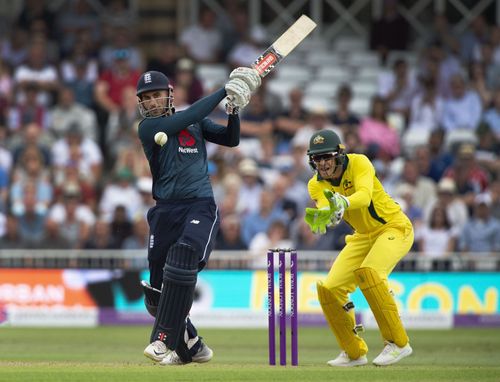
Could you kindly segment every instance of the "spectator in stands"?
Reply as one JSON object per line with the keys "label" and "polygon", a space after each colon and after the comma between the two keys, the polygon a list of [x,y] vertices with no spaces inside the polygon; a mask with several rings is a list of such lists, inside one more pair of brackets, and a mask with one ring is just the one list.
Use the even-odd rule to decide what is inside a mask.
{"label": "spectator in stands", "polygon": [[238,212],[243,215],[251,213],[256,213],[260,208],[261,193],[263,192],[263,186],[259,174],[260,170],[256,162],[250,158],[245,158],[238,164],[238,171],[242,181],[239,187],[238,200]]}
{"label": "spectator in stands", "polygon": [[414,97],[417,90],[417,83],[415,73],[409,69],[407,61],[403,59],[397,59],[393,65],[392,72],[382,72],[379,78],[378,90],[378,94],[386,100],[389,111],[401,113],[406,118],[408,115],[412,100]]}
{"label": "spectator in stands", "polygon": [[204,93],[203,86],[200,80],[196,75],[195,68],[195,63],[191,59],[187,58],[182,58],[178,60],[176,66],[174,80],[174,84],[176,91],[176,105],[178,104],[177,95],[177,91],[179,87],[184,87],[187,91],[187,104],[191,104],[195,102],[202,97]]}
{"label": "spectator in stands", "polygon": [[460,240],[460,250],[463,252],[477,252],[485,254],[491,254],[500,251],[500,222],[491,216],[491,209],[492,199],[490,194],[486,193],[482,193],[475,196],[474,201],[474,209],[473,216],[469,222],[464,227],[461,233]]}
{"label": "spectator in stands", "polygon": [[266,36],[264,31],[259,25],[250,26],[248,22],[248,16],[246,11],[241,10],[235,13],[235,18],[234,23],[236,30],[237,41],[229,52],[227,58],[228,61],[231,68],[235,68],[241,66],[248,66],[260,55],[265,47]]}
{"label": "spectator in stands", "polygon": [[87,206],[92,210],[96,210],[97,200],[97,194],[95,185],[88,181],[86,177],[80,173],[78,166],[75,164],[69,164],[66,166],[61,168],[57,171],[53,171],[54,200],[58,201],[62,200],[67,186],[69,184],[77,186],[80,192],[80,199],[81,203]]}
{"label": "spectator in stands", "polygon": [[289,153],[290,149],[290,143],[297,131],[305,125],[306,125],[307,113],[303,105],[303,100],[304,96],[303,91],[299,88],[293,88],[289,93],[288,97],[289,99],[289,104],[285,111],[276,118],[274,122],[274,130],[273,134],[276,142],[276,153],[279,154]]}
{"label": "spectator in stands", "polygon": [[77,183],[67,182],[63,189],[62,198],[50,208],[48,215],[48,221],[52,222],[60,226],[59,235],[69,244],[68,248],[82,248],[83,244],[88,240],[92,226],[95,224],[96,216],[88,205],[82,203],[82,191]]}
{"label": "spectator in stands", "polygon": [[215,247],[218,250],[246,250],[248,247],[244,242],[241,236],[241,227],[240,218],[236,215],[229,215],[224,217],[221,221],[221,225],[219,231]]}
{"label": "spectator in stands", "polygon": [[39,85],[34,82],[24,84],[24,96],[22,100],[13,104],[8,113],[8,126],[10,130],[15,132],[20,130],[25,124],[36,123],[41,128],[45,130],[48,126],[49,116],[48,110],[46,106],[39,103],[38,96],[40,93]]}
{"label": "spectator in stands", "polygon": [[471,89],[477,93],[481,100],[481,104],[484,109],[488,108],[492,100],[493,96],[493,92],[488,87],[486,83],[485,65],[481,62],[476,62],[470,63],[469,70],[469,74],[471,86]]}
{"label": "spectator in stands", "polygon": [[414,203],[415,197],[415,187],[408,183],[403,183],[398,185],[396,189],[395,199],[400,205],[402,210],[408,217],[412,223],[415,229],[421,226],[423,221],[423,210],[418,206]]}
{"label": "spectator in stands", "polygon": [[118,171],[115,176],[115,180],[107,184],[104,188],[102,197],[99,204],[99,211],[102,218],[106,221],[111,221],[114,212],[117,206],[122,205],[126,207],[128,219],[132,219],[138,212],[141,208],[142,204],[141,197],[134,183],[135,179],[131,170],[125,167]]}
{"label": "spectator in stands", "polygon": [[288,217],[287,221],[293,221],[297,217],[298,211],[298,205],[288,192],[291,187],[290,179],[280,174],[277,175],[272,184],[272,191],[274,195],[275,199],[274,203],[274,207],[284,212]]}
{"label": "spectator in stands", "polygon": [[408,131],[418,131],[420,134],[429,133],[438,127],[442,119],[444,100],[438,95],[435,80],[431,77],[420,77],[420,91],[415,95],[411,101],[410,113],[408,127]]}
{"label": "spectator in stands", "polygon": [[308,158],[306,154],[308,147],[309,143],[305,137],[300,138],[297,134],[291,141],[291,154],[293,161],[293,167],[296,181],[300,182],[306,186],[311,174],[311,169],[308,162]]}
{"label": "spectator in stands", "polygon": [[18,218],[12,214],[7,214],[6,218],[4,235],[0,237],[0,249],[19,249],[26,248],[25,245],[26,244],[22,239],[20,234]]}
{"label": "spectator in stands", "polygon": [[[415,238],[418,243],[418,248],[422,256],[432,259],[445,259],[450,257],[452,252],[455,250],[456,240],[459,232],[454,230],[450,222],[445,209],[441,206],[437,206],[432,209],[429,223],[422,226],[416,230]],[[443,264],[446,269],[448,265]]]}
{"label": "spectator in stands", "polygon": [[219,60],[222,47],[222,33],[215,26],[216,18],[214,11],[207,7],[203,7],[200,11],[199,19],[199,23],[191,26],[181,32],[180,41],[185,51],[185,53],[198,63],[213,63]]}
{"label": "spectator in stands", "polygon": [[252,259],[249,265],[253,268],[265,268],[267,261],[266,257],[262,255],[270,248],[291,248],[293,244],[289,236],[287,226],[284,221],[279,219],[271,221],[266,231],[262,231],[255,234],[249,245],[249,250],[252,256]]}
{"label": "spectator in stands", "polygon": [[[421,173],[437,182],[439,181],[444,173],[452,163],[454,159],[453,155],[447,150],[444,144],[445,132],[443,129],[436,129],[431,131],[427,143],[428,153],[429,157],[428,160],[430,161],[427,172],[422,172],[424,167],[419,168]],[[426,152],[422,150],[416,150],[415,154],[417,158]],[[419,158],[419,163],[421,164],[428,159],[425,158]]]}
{"label": "spectator in stands", "polygon": [[2,115],[5,115],[6,110],[8,105],[12,102],[13,98],[13,87],[14,87],[11,70],[7,64],[0,57],[0,111]]}
{"label": "spectator in stands", "polygon": [[124,205],[117,205],[114,210],[113,216],[110,222],[110,231],[117,245],[121,248],[125,240],[131,236],[133,232],[133,225],[131,220]]}
{"label": "spectator in stands", "polygon": [[65,227],[61,226],[53,220],[47,219],[45,225],[45,233],[41,241],[36,248],[41,249],[71,249],[76,248],[60,233]]}
{"label": "spectator in stands", "polygon": [[489,177],[486,171],[477,163],[475,158],[476,150],[474,145],[470,143],[464,143],[459,146],[454,163],[445,172],[443,176],[454,179],[456,184],[458,193],[466,198],[467,204],[471,205],[473,201],[469,198],[474,195],[485,191],[489,183]]}
{"label": "spectator in stands", "polygon": [[410,35],[409,34],[409,24],[401,15],[398,9],[398,0],[385,0],[384,3],[383,16],[378,20],[374,21],[371,27],[370,40],[370,48],[379,52],[383,62],[384,62],[387,57],[388,52],[392,50],[406,50],[408,47]]}
{"label": "spectator in stands", "polygon": [[109,223],[99,218],[94,225],[88,240],[84,243],[84,249],[99,249],[103,250],[112,249],[121,249],[114,240],[113,236],[111,234]]}
{"label": "spectator in stands", "polygon": [[249,245],[253,238],[260,232],[267,232],[272,222],[280,220],[286,224],[289,220],[285,212],[274,205],[275,199],[274,195],[270,189],[264,189],[260,195],[259,211],[250,213],[245,216],[242,221],[242,237],[245,243]]}
{"label": "spectator in stands", "polygon": [[83,105],[76,102],[74,94],[71,88],[67,87],[60,87],[58,95],[58,103],[51,109],[50,116],[50,130],[53,134],[56,140],[65,136],[69,127],[76,123],[80,126],[83,137],[97,142],[97,121],[96,116],[93,110],[88,108]]}
{"label": "spectator in stands", "polygon": [[459,41],[456,36],[451,26],[446,14],[442,13],[435,13],[433,20],[433,26],[432,30],[430,34],[429,45],[436,44],[436,43],[442,46],[445,51],[451,53],[455,55],[459,54],[460,50],[460,46]]}
{"label": "spectator in stands", "polygon": [[17,67],[24,63],[27,57],[28,53],[28,36],[27,32],[18,25],[13,25],[11,30],[9,36],[2,41],[0,53],[2,59],[12,68]]}
{"label": "spectator in stands", "polygon": [[500,178],[497,178],[490,186],[490,194],[492,199],[491,210],[492,217],[500,221]]}
{"label": "spectator in stands", "polygon": [[37,102],[42,105],[49,106],[52,102],[52,98],[50,93],[56,91],[58,84],[58,76],[57,69],[53,66],[47,63],[46,58],[46,48],[45,44],[38,42],[32,42],[29,48],[27,61],[15,69],[14,75],[15,83],[19,90],[18,99],[22,100],[26,95],[26,87],[30,87],[34,82],[40,91],[37,96]]}
{"label": "spectator in stands", "polygon": [[29,183],[23,188],[22,203],[22,209],[15,210],[15,213],[18,219],[18,224],[20,239],[24,248],[38,248],[39,243],[42,241],[45,234],[46,208],[41,208],[37,198],[37,190],[33,183]]}
{"label": "spectator in stands", "polygon": [[334,233],[337,232],[337,226],[335,230],[327,230],[326,234],[321,236],[313,233],[305,222],[303,217],[299,217],[296,222],[292,229],[293,248],[300,250],[329,251],[331,251],[333,248]]}
{"label": "spectator in stands", "polygon": [[445,130],[449,133],[452,131],[460,129],[475,130],[481,118],[482,108],[481,100],[476,91],[467,88],[466,80],[463,75],[459,74],[451,76],[450,83],[451,93],[450,97],[445,100],[443,108],[443,115],[441,123]]}
{"label": "spectator in stands", "polygon": [[493,98],[493,104],[491,108],[487,110],[484,114],[483,119],[489,126],[495,135],[498,140],[500,140],[500,89],[495,91]]}
{"label": "spectator in stands", "polygon": [[63,60],[60,65],[61,76],[63,81],[66,83],[70,83],[74,81],[78,78],[90,82],[95,82],[98,78],[98,63],[96,59],[91,56],[91,52],[88,52],[88,48],[84,41],[77,41],[74,45],[70,56]]}
{"label": "spectator in stands", "polygon": [[132,235],[125,239],[122,245],[122,249],[130,250],[135,249],[147,249],[149,242],[149,227],[146,218],[138,218],[133,223],[133,228]]}
{"label": "spectator in stands", "polygon": [[485,122],[481,122],[476,130],[476,135],[478,139],[477,145],[476,158],[479,165],[492,174],[500,170],[500,158],[498,154],[500,151],[500,139],[496,137],[489,125]]}
{"label": "spectator in stands", "polygon": [[179,48],[175,40],[171,39],[167,39],[159,43],[158,44],[155,49],[155,53],[151,59],[147,62],[146,69],[152,71],[158,71],[163,73],[169,78],[173,79],[175,76],[176,67],[179,56]]}
{"label": "spectator in stands", "polygon": [[399,137],[397,131],[388,124],[387,117],[387,104],[385,100],[379,96],[375,96],[372,100],[371,112],[369,117],[363,119],[360,125],[358,133],[361,143],[367,147],[367,154],[371,159],[378,158],[384,159],[397,157],[400,153],[400,146]]}
{"label": "spectator in stands", "polygon": [[461,64],[458,58],[453,53],[446,51],[440,43],[434,43],[426,50],[422,70],[422,74],[433,79],[437,86],[438,95],[445,98],[450,95],[450,80],[452,76],[461,73]]}
{"label": "spectator in stands", "polygon": [[28,195],[34,194],[36,204],[37,212],[41,214],[45,214],[52,200],[53,194],[53,188],[50,181],[48,168],[44,167],[43,158],[39,150],[35,147],[31,147],[25,151],[20,159],[19,165],[14,170],[12,180],[12,186],[10,190],[10,201],[13,213],[19,216],[26,211],[25,200]]}
{"label": "spectator in stands", "polygon": [[360,122],[358,117],[355,113],[350,110],[350,105],[352,98],[352,91],[351,87],[347,84],[343,84],[338,88],[336,95],[336,109],[333,113],[330,118],[332,123],[336,126],[340,128],[345,136],[346,133],[354,128],[357,128]]}
{"label": "spectator in stands", "polygon": [[83,136],[80,125],[76,123],[69,126],[64,137],[56,141],[52,147],[52,161],[56,171],[64,171],[64,167],[70,165],[77,166],[81,175],[85,177],[90,183],[94,184],[99,181],[102,169],[102,154],[96,143],[90,139]]}
{"label": "spectator in stands", "polygon": [[133,43],[133,38],[130,26],[119,25],[117,26],[111,26],[109,36],[111,36],[111,41],[99,50],[99,62],[105,70],[114,70],[117,63],[117,52],[126,52],[126,60],[131,71],[141,71],[143,66],[143,61],[141,51]]}
{"label": "spectator in stands", "polygon": [[424,209],[424,220],[427,224],[430,222],[432,215],[432,211],[439,207],[445,209],[448,220],[456,232],[460,232],[469,219],[469,214],[466,203],[459,197],[458,198],[456,185],[453,179],[449,178],[442,178],[437,185],[437,198]]}
{"label": "spectator in stands", "polygon": [[479,14],[472,20],[468,28],[464,32],[460,39],[460,51],[461,59],[465,64],[469,64],[474,58],[474,52],[476,48],[483,42],[489,40],[489,30],[488,25],[483,15]]}
{"label": "spectator in stands", "polygon": [[[146,177],[150,177],[149,163],[148,165],[147,159],[139,149],[141,149],[141,143],[138,135],[133,132],[130,132],[129,137],[130,141],[126,142],[125,139],[119,140],[122,143],[116,153],[117,157],[114,158],[113,171],[117,172],[124,168],[128,168],[132,173],[135,178]],[[137,123],[133,125],[137,126]]]}
{"label": "spectator in stands", "polygon": [[48,140],[41,128],[37,123],[30,123],[22,128],[22,134],[16,135],[12,137],[12,141],[10,145],[15,166],[23,164],[20,161],[25,152],[31,148],[36,149],[42,157],[43,165],[47,166],[51,164],[50,149]]}
{"label": "spectator in stands", "polygon": [[[436,187],[434,182],[430,179],[420,174],[419,171],[417,162],[413,159],[407,159],[404,164],[400,181],[408,184],[414,187],[414,204],[419,208],[423,210],[435,200],[436,196]],[[395,193],[398,193],[397,189]]]}

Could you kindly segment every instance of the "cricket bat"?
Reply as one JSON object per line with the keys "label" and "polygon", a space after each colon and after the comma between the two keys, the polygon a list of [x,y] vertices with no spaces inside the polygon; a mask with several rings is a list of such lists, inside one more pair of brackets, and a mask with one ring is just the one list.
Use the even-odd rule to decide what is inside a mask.
{"label": "cricket bat", "polygon": [[316,28],[317,24],[306,15],[303,15],[293,24],[269,47],[255,60],[252,66],[259,74],[263,78],[268,74],[291,52]]}

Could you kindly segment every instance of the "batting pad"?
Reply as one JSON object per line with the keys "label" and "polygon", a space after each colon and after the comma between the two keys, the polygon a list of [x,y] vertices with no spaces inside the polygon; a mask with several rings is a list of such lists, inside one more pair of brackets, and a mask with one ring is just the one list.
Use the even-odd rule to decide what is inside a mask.
{"label": "batting pad", "polygon": [[385,283],[374,269],[367,267],[363,267],[354,271],[356,281],[364,295],[373,313],[384,339],[394,343],[400,347],[404,347],[409,341],[407,334],[404,328],[398,312],[396,304]]}
{"label": "batting pad", "polygon": [[318,281],[317,288],[318,298],[322,308],[325,317],[341,348],[346,352],[349,357],[354,360],[364,355],[368,352],[368,347],[364,340],[357,335],[354,330],[356,324],[355,321],[354,316],[345,310],[342,303],[335,295],[332,291],[324,287],[322,283]]}

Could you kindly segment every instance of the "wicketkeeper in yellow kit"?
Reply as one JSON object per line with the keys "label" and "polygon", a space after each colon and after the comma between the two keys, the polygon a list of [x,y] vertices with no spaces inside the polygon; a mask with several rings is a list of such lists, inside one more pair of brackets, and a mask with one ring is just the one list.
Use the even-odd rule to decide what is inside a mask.
{"label": "wicketkeeper in yellow kit", "polygon": [[327,321],[342,351],[338,357],[327,362],[331,366],[358,366],[367,364],[368,347],[364,340],[358,336],[353,304],[348,298],[358,285],[367,301],[375,317],[385,343],[384,349],[373,361],[374,365],[383,366],[393,364],[412,353],[407,334],[400,319],[395,301],[388,288],[387,278],[400,259],[405,256],[411,247],[414,239],[412,224],[400,207],[385,191],[381,183],[376,177],[374,167],[366,156],[361,154],[347,154],[336,133],[329,130],[322,130],[312,135],[307,153],[311,166],[316,172],[308,184],[309,194],[316,204],[316,208],[307,208],[305,220],[313,232],[324,235],[328,226],[336,226],[343,218],[354,230],[354,234],[347,236],[345,246],[336,259],[324,281],[317,283],[318,298]]}

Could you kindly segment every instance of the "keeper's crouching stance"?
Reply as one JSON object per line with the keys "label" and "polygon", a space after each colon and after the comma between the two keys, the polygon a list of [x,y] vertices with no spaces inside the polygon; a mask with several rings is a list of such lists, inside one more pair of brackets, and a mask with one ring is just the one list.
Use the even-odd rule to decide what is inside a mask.
{"label": "keeper's crouching stance", "polygon": [[[142,74],[137,85],[139,109],[144,119],[139,123],[138,134],[152,174],[153,182],[152,193],[157,204],[149,210],[147,217],[150,229],[148,255],[150,282],[143,282],[146,308],[156,319],[144,355],[162,365],[181,365],[193,362],[201,363],[209,361],[214,353],[202,340],[188,316],[193,303],[198,274],[207,264],[219,226],[219,216],[208,174],[206,141],[233,148],[239,144],[240,132],[239,110],[247,105],[253,92],[260,84],[260,77],[254,69],[241,67],[234,70],[225,86],[212,94],[196,102],[187,109],[176,113],[173,102],[174,91],[167,77],[160,72],[150,71]],[[207,117],[225,97],[228,121],[226,126],[216,124]]]}
{"label": "keeper's crouching stance", "polygon": [[396,265],[410,251],[414,238],[412,224],[397,204],[384,190],[382,185],[376,176],[374,168],[366,156],[359,154],[345,154],[344,148],[335,132],[328,130],[322,130],[311,136],[308,154],[311,166],[316,172],[309,182],[308,187],[309,193],[318,208],[307,208],[305,219],[314,233],[324,234],[328,226],[335,226],[343,219],[354,228],[354,234],[346,237],[346,244],[332,266],[325,281],[317,283],[318,298],[327,321],[342,351],[338,357],[328,362],[329,366],[358,366],[367,364],[368,344],[357,334],[361,327],[356,325],[353,303],[348,298],[358,285],[367,301],[375,317],[385,343],[384,349],[373,361],[374,365],[383,366],[393,364],[412,353],[407,334],[400,319],[395,301],[388,288],[387,278]]}

